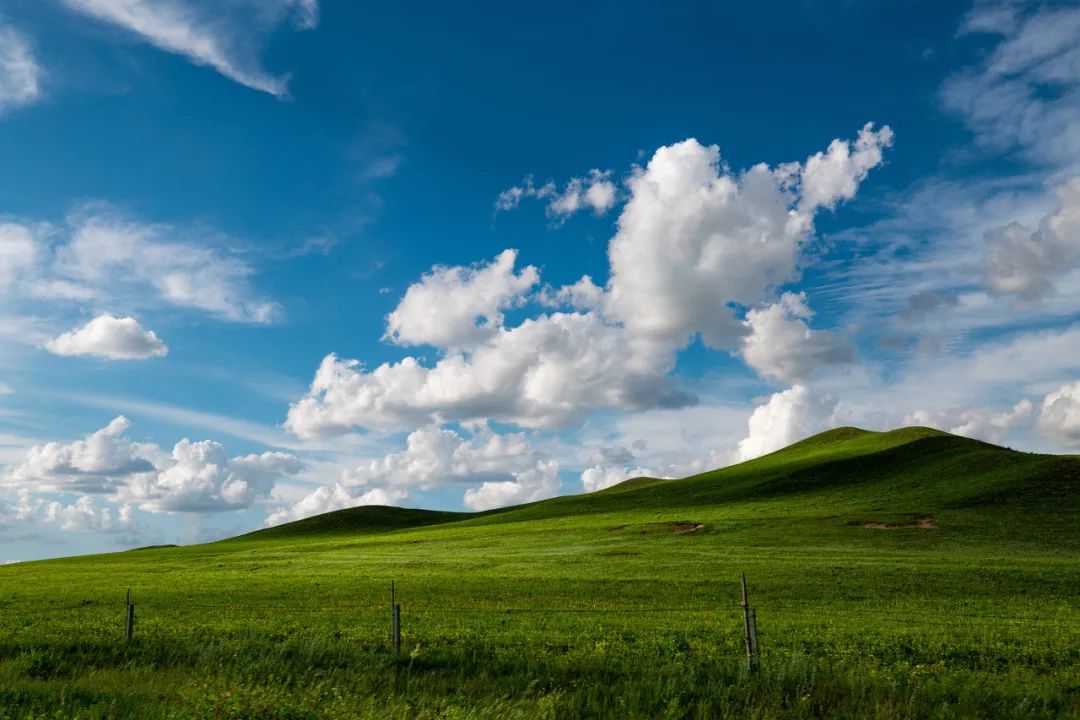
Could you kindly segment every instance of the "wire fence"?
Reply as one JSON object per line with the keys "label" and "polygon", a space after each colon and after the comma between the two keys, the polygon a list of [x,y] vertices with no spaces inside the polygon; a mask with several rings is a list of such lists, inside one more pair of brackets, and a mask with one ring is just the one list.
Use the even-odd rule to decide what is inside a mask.
{"label": "wire fence", "polygon": [[[1008,614],[989,612],[960,612],[953,608],[937,606],[905,609],[873,608],[844,605],[793,605],[766,601],[753,604],[757,610],[764,611],[813,615],[819,617],[834,617],[840,615],[865,615],[909,619],[915,624],[934,623],[927,615],[943,614],[952,619],[989,621],[1060,622],[1061,618],[1055,617],[1044,609],[1028,615]],[[622,615],[682,614],[735,612],[744,607],[738,603],[723,603],[714,605],[647,607],[631,605],[614,607],[506,606],[446,606],[404,605],[410,614],[440,614],[485,615],[495,614]],[[143,610],[217,610],[242,613],[249,612],[273,612],[284,616],[294,613],[313,613],[384,614],[390,612],[390,605],[323,605],[220,603],[194,603],[136,599],[131,602]],[[128,603],[122,600],[85,600],[69,604],[13,604],[0,600],[0,613],[7,618],[33,614],[50,614],[67,611],[94,609],[125,609]],[[1058,608],[1058,614],[1071,616],[1068,620],[1080,629],[1080,607]]]}
{"label": "wire fence", "polygon": [[268,597],[232,602],[220,595],[201,599],[192,592],[174,595],[123,596],[30,602],[24,593],[0,591],[0,658],[55,645],[63,654],[72,652],[71,643],[99,652],[127,654],[129,650],[172,653],[191,662],[251,645],[255,652],[273,654],[279,645],[283,655],[302,657],[311,647],[330,654],[325,662],[354,663],[358,657],[391,657],[410,662],[422,646],[458,657],[522,657],[536,650],[569,656],[608,652],[639,652],[653,659],[691,651],[710,658],[740,659],[751,673],[792,653],[830,653],[834,647],[868,647],[879,652],[873,637],[896,638],[899,656],[946,657],[958,651],[968,663],[975,653],[984,653],[990,666],[1006,652],[1027,653],[1032,638],[1039,638],[1039,655],[1074,663],[1080,642],[1080,605],[1063,599],[1053,604],[965,607],[965,602],[935,602],[930,594],[924,606],[870,606],[874,599],[839,598],[831,603],[798,602],[765,593],[748,598],[744,579],[742,602],[727,594],[711,602],[697,594],[682,604],[651,605],[639,598],[609,596],[593,605],[575,602],[571,595],[548,601],[535,597],[473,598],[420,594],[415,603],[393,591],[382,599],[366,590],[353,597],[314,596],[307,602]]}

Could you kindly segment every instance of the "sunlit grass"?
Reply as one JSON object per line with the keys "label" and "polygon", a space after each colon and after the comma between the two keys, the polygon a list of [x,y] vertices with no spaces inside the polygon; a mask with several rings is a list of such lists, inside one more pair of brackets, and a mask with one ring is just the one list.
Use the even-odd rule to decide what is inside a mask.
{"label": "sunlit grass", "polygon": [[[657,481],[460,520],[368,509],[223,543],[16,565],[0,569],[0,717],[143,718],[487,718],[670,717],[811,718],[1080,717],[1080,461],[1011,452],[921,429],[885,434],[836,432],[745,465],[681,481]],[[738,573],[747,572],[762,645],[762,671],[751,675],[744,664]],[[389,583],[393,579],[403,608],[403,657],[389,653]],[[123,641],[123,600],[131,587],[138,614],[133,642]],[[913,519],[930,514],[936,528],[917,528]],[[693,532],[677,532],[680,524],[704,525]],[[863,527],[868,523],[897,525],[889,530]]]}

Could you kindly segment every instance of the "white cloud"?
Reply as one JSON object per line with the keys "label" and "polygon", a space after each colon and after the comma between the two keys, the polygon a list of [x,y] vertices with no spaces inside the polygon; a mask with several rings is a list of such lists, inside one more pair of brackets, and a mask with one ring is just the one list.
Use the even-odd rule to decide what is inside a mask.
{"label": "white cloud", "polygon": [[292,505],[279,507],[268,515],[265,522],[266,526],[274,526],[333,511],[368,505],[396,505],[408,497],[407,491],[396,488],[374,488],[358,494],[354,491],[338,484],[333,486],[321,486]]}
{"label": "white cloud", "polygon": [[[105,204],[90,204],[78,207],[63,224],[0,222],[0,321],[25,326],[34,319],[24,313],[34,313],[47,306],[51,315],[78,302],[100,312],[103,304],[131,315],[137,310],[164,305],[202,311],[233,322],[270,323],[282,314],[279,304],[258,296],[250,282],[256,271],[234,246],[235,241],[205,228],[146,223],[126,216]],[[23,342],[39,343],[48,340],[17,332]]]}
{"label": "white cloud", "polygon": [[[570,287],[541,292],[541,302],[589,305],[588,312],[542,314],[509,328],[501,326],[500,306],[539,280],[530,274],[523,282],[511,273],[514,257],[506,254],[487,268],[440,268],[413,287],[406,309],[392,315],[389,336],[417,342],[479,342],[465,350],[447,352],[429,367],[413,356],[368,370],[358,362],[329,355],[323,361],[306,396],[291,406],[285,426],[301,437],[326,436],[358,427],[401,430],[432,422],[493,419],[536,428],[553,428],[580,422],[590,411],[607,408],[626,410],[684,406],[695,401],[669,378],[677,353],[698,333],[713,348],[731,348],[747,331],[731,305],[760,303],[796,274],[796,263],[811,231],[814,210],[850,196],[892,137],[887,128],[875,132],[867,125],[854,145],[834,141],[828,155],[812,156],[811,168],[844,151],[846,160],[827,173],[815,170],[808,183],[816,189],[813,201],[801,210],[797,189],[805,169],[794,163],[774,171],[760,164],[736,178],[721,167],[717,147],[704,148],[694,139],[659,149],[645,169],[640,169],[627,181],[630,194],[609,247],[611,275],[604,291],[585,278]],[[450,319],[430,324],[421,318],[447,318],[439,304],[490,271],[496,291],[475,303],[447,300]],[[835,360],[841,352],[830,335],[817,335],[801,344],[819,350],[818,360]],[[556,190],[526,185],[546,197]]]}
{"label": "white cloud", "polygon": [[343,471],[339,482],[319,487],[292,504],[279,507],[268,516],[267,525],[273,525],[333,510],[371,504],[391,505],[399,503],[416,490],[429,491],[455,484],[467,487],[463,499],[467,507],[478,510],[543,499],[557,494],[560,486],[558,476],[559,464],[531,446],[525,435],[520,433],[498,434],[482,425],[473,425],[469,438],[454,430],[432,426],[417,429],[407,436],[405,449],[361,461]]}
{"label": "white cloud", "polygon": [[14,391],[10,385],[4,382],[0,382],[0,396],[9,395],[14,394]]}
{"label": "white cloud", "polygon": [[755,408],[748,421],[748,436],[739,443],[735,456],[736,461],[746,461],[776,451],[802,439],[827,429],[834,424],[833,415],[837,402],[835,398],[818,395],[803,385],[796,385],[786,390],[775,393],[763,404]]}
{"label": "white cloud", "polygon": [[1019,402],[1009,411],[997,411],[987,408],[955,408],[942,411],[929,411],[919,410],[905,417],[903,424],[931,427],[957,435],[999,444],[1014,427],[1032,415],[1033,406],[1029,400],[1024,399]]}
{"label": "white cloud", "polygon": [[143,223],[124,218],[104,206],[88,206],[71,218],[71,238],[57,249],[53,272],[59,278],[109,290],[115,295],[123,287],[149,287],[164,301],[170,304],[203,310],[233,321],[261,323],[271,322],[281,312],[278,304],[255,297],[248,283],[254,269],[241,259],[184,238],[182,230],[167,225]]}
{"label": "white cloud", "polygon": [[562,220],[579,211],[589,209],[597,215],[602,215],[614,207],[618,198],[618,189],[611,179],[611,170],[603,171],[591,169],[586,177],[575,177],[570,179],[560,191],[555,183],[550,181],[537,188],[531,177],[526,177],[521,185],[512,187],[500,193],[496,200],[495,207],[497,212],[515,209],[523,198],[535,198],[547,201],[546,211],[548,215]]}
{"label": "white cloud", "polygon": [[530,445],[525,435],[520,433],[498,434],[481,427],[475,430],[474,438],[466,439],[453,430],[431,426],[418,429],[408,435],[404,450],[362,463],[344,473],[343,484],[350,485],[403,486],[433,489],[451,482],[471,482],[508,479],[537,467],[543,459]]}
{"label": "white cloud", "polygon": [[744,403],[730,398],[735,388],[726,388],[718,391],[724,399],[705,397],[700,405],[676,409],[655,409],[633,414],[610,414],[592,417],[571,443],[543,447],[565,467],[616,466],[624,470],[636,467],[645,469],[650,477],[683,477],[730,464],[732,450],[745,435],[748,412]]}
{"label": "white cloud", "polygon": [[305,464],[291,454],[275,452],[229,458],[221,444],[213,441],[194,442],[184,439],[174,446],[171,455],[158,473],[135,476],[119,491],[119,497],[147,511],[159,513],[193,513],[214,512],[248,507],[256,500],[267,497],[278,479],[300,473]]}
{"label": "white cloud", "polygon": [[116,532],[130,527],[132,523],[131,507],[125,505],[120,508],[115,519],[111,507],[97,505],[91,497],[83,495],[70,505],[57,501],[39,502],[37,509],[39,521],[57,526],[63,532],[95,533]]}
{"label": "white cloud", "polygon": [[999,35],[999,43],[978,67],[957,73],[942,86],[942,98],[946,107],[959,115],[976,135],[977,141],[995,152],[1017,150],[1028,159],[1055,167],[1076,168],[1080,157],[1080,8],[1068,4],[1037,6],[1033,4],[1021,11],[1017,5],[1003,2],[987,4],[969,15],[962,32]]}
{"label": "white cloud", "polygon": [[542,500],[557,495],[560,488],[560,482],[558,476],[558,463],[552,460],[538,462],[536,467],[515,475],[514,480],[496,481],[486,481],[477,488],[471,488],[464,494],[464,504],[474,511],[480,511]]}
{"label": "white cloud", "polygon": [[615,206],[617,195],[617,188],[610,179],[611,171],[600,171],[593,168],[587,178],[572,178],[561,192],[554,192],[547,207],[548,215],[564,217],[584,209],[590,209],[597,215],[602,215]]}
{"label": "white cloud", "polygon": [[136,443],[123,436],[131,423],[121,415],[102,429],[69,444],[53,442],[33,446],[19,463],[7,469],[0,479],[10,486],[37,492],[97,493],[151,512],[211,512],[243,508],[268,496],[276,480],[301,472],[305,465],[292,454],[273,452],[229,458],[218,442],[180,440],[168,454],[153,443]]}
{"label": "white cloud", "polygon": [[28,294],[35,299],[48,300],[58,300],[81,301],[93,300],[99,296],[98,290],[66,280],[34,280],[27,285]]}
{"label": "white cloud", "polygon": [[280,97],[287,94],[287,78],[271,74],[262,69],[257,58],[257,42],[263,34],[287,17],[291,17],[295,26],[302,29],[314,28],[318,21],[318,0],[247,0],[226,5],[211,4],[208,8],[183,0],[62,0],[70,9],[124,29],[162,50],[184,56],[196,65],[209,66],[224,76],[242,85]]}
{"label": "white cloud", "polygon": [[455,431],[432,426],[415,430],[407,437],[405,449],[360,464],[344,473],[342,483],[347,486],[367,486],[432,490],[450,483],[481,485],[467,489],[463,500],[468,507],[478,510],[552,497],[560,487],[558,476],[559,464],[533,448],[523,433],[498,434],[482,426],[474,426],[472,438],[466,438]]}
{"label": "white cloud", "polygon": [[1065,448],[1080,448],[1080,381],[1063,385],[1057,390],[1046,395],[1040,409],[1036,424],[1036,432]]}
{"label": "white cloud", "polygon": [[379,429],[406,429],[433,422],[492,418],[528,427],[557,427],[576,423],[591,409],[606,407],[629,409],[678,406],[693,401],[664,377],[674,361],[670,350],[634,343],[621,328],[605,323],[596,313],[556,313],[527,320],[517,327],[502,330],[488,342],[474,348],[469,354],[451,353],[428,368],[412,357],[367,371],[356,362],[327,355],[317,372],[307,396],[291,405],[285,427],[303,438],[343,433],[356,426]]}
{"label": "white cloud", "polygon": [[1080,264],[1080,176],[1070,180],[1057,190],[1058,211],[1044,217],[1034,231],[1017,222],[991,229],[985,235],[987,247],[985,277],[987,287],[992,293],[1016,295],[1023,299],[1034,300],[1053,292],[1053,280]]}
{"label": "white cloud", "polygon": [[39,246],[36,236],[29,227],[14,223],[0,223],[0,293],[8,291],[14,284],[18,280],[34,268],[38,260]]}
{"label": "white cloud", "polygon": [[133,317],[118,318],[104,313],[90,321],[85,325],[63,334],[48,342],[45,347],[54,354],[68,356],[90,355],[115,360],[132,360],[166,356],[168,348],[153,331],[144,329]]}
{"label": "white cloud", "polygon": [[656,477],[654,473],[647,469],[639,467],[630,468],[626,467],[603,465],[598,465],[586,469],[581,474],[582,486],[585,492],[593,492],[612,487],[629,479],[640,477]]}
{"label": "white cloud", "polygon": [[430,345],[444,349],[468,348],[491,337],[503,327],[502,311],[520,304],[540,278],[536,267],[527,266],[519,272],[513,271],[518,251],[510,249],[502,252],[490,263],[467,268],[438,266],[409,287],[400,303],[387,317],[386,338],[399,345]]}
{"label": "white cloud", "polygon": [[67,444],[52,442],[31,447],[21,462],[6,470],[7,479],[14,484],[44,490],[101,493],[113,492],[130,478],[141,473],[154,473],[160,452],[156,445],[132,442],[122,435],[131,425],[124,416],[118,416],[105,427],[80,440]]}
{"label": "white cloud", "polygon": [[15,108],[28,105],[38,100],[42,94],[42,83],[44,72],[36,60],[29,42],[21,32],[4,22],[0,16],[0,115]]}
{"label": "white cloud", "polygon": [[[774,170],[761,163],[735,177],[720,164],[719,149],[692,139],[658,149],[645,168],[637,171],[628,182],[630,197],[618,219],[618,231],[608,247],[611,268],[605,314],[623,323],[632,334],[678,348],[698,333],[708,347],[729,349],[745,332],[730,305],[754,305],[766,300],[777,287],[796,278],[798,258],[812,231],[812,216],[818,207],[833,207],[838,200],[850,198],[870,167],[881,161],[881,151],[893,138],[887,126],[876,132],[868,124],[861,132],[852,153],[849,142],[833,141],[827,155],[812,155],[805,167],[790,163]],[[842,162],[828,160],[836,155],[847,159]]]}
{"label": "white cloud", "polygon": [[821,207],[833,209],[839,201],[851,199],[855,194],[860,184],[867,176],[869,171],[882,163],[884,149],[893,145],[893,132],[887,126],[875,131],[871,123],[867,123],[860,131],[854,143],[834,139],[825,152],[818,152],[807,159],[799,174],[800,209],[806,212]]}
{"label": "white cloud", "polygon": [[124,532],[133,528],[133,509],[130,505],[112,506],[94,500],[91,496],[83,495],[72,502],[36,497],[28,489],[22,488],[15,494],[13,503],[0,500],[0,528],[7,524],[50,526],[64,532],[98,534]]}
{"label": "white cloud", "polygon": [[537,300],[542,304],[549,307],[569,307],[582,310],[601,310],[605,298],[604,289],[596,285],[590,276],[586,275],[573,284],[558,288],[544,287],[538,295]]}
{"label": "white cloud", "polygon": [[748,311],[744,324],[752,331],[743,340],[740,352],[746,363],[766,379],[787,383],[806,380],[819,368],[826,365],[848,363],[855,359],[854,350],[848,342],[834,332],[810,330],[806,322],[813,314],[807,305],[805,293],[783,293],[778,302]]}

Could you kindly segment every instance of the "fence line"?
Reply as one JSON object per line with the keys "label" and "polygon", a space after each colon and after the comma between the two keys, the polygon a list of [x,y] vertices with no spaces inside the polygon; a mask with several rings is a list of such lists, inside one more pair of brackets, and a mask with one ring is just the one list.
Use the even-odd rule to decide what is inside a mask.
{"label": "fence line", "polygon": [[[523,614],[622,615],[716,613],[728,610],[734,612],[741,609],[741,604],[719,604],[711,606],[697,606],[652,608],[639,606],[594,608],[566,607],[476,607],[458,606],[444,607],[416,606],[405,604],[404,608],[411,614],[458,614],[462,615]],[[1044,612],[1038,615],[1010,615],[987,613],[963,613],[947,608],[938,607],[904,610],[836,606],[783,605],[767,603],[754,605],[758,610],[817,615],[827,610],[827,617],[846,614],[884,616],[911,621],[916,624],[938,624],[920,615],[926,612],[946,613],[949,618],[994,621],[1060,623],[1062,619]],[[328,606],[219,604],[174,603],[157,601],[136,601],[140,608],[155,610],[222,610],[236,612],[317,613],[381,614],[388,612],[390,606],[350,605]],[[79,610],[123,609],[127,604],[122,601],[91,601],[59,606],[37,604],[22,606],[0,603],[0,611],[17,615],[43,614]],[[1080,627],[1080,608],[1065,610],[1076,614],[1076,627]]]}

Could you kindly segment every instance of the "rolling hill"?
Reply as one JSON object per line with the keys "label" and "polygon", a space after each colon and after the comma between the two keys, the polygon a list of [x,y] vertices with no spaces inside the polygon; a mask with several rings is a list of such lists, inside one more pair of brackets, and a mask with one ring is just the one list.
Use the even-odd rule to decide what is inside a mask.
{"label": "rolling hill", "polygon": [[[842,427],[745,463],[678,480],[636,478],[611,488],[482,513],[453,513],[381,507],[343,510],[209,544],[0,566],[0,720],[10,717],[430,718],[739,717],[775,718],[1080,717],[1080,457],[1023,453],[921,427],[878,433]],[[738,576],[748,575],[763,647],[761,673],[745,671]],[[387,651],[389,584],[394,581],[403,608],[406,657],[394,658]],[[135,638],[122,641],[121,600],[130,587],[138,610]]]}
{"label": "rolling hill", "polygon": [[[821,433],[758,459],[679,480],[634,478],[596,493],[564,496],[544,501],[479,513],[456,513],[367,506],[338,511],[255,532],[237,539],[256,540],[319,538],[354,533],[382,533],[436,525],[468,527],[649,510],[669,512],[680,508],[693,509],[704,516],[725,516],[749,504],[774,506],[778,523],[799,523],[813,511],[834,525],[839,520],[854,526],[860,523],[904,526],[904,520],[929,515],[965,518],[964,527],[990,529],[998,539],[1011,535],[1013,516],[1024,515],[1025,531],[1038,540],[1043,524],[1056,528],[1058,519],[1080,510],[1080,457],[1024,453],[922,427],[909,427],[887,432],[874,432],[847,427]],[[1067,533],[1055,542],[1077,543],[1080,533]],[[949,523],[934,522],[935,529],[949,529]],[[999,519],[1002,527],[991,527]]]}

